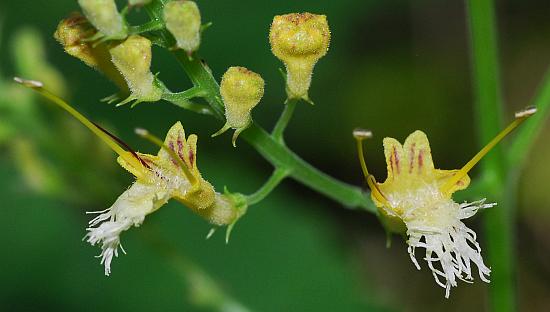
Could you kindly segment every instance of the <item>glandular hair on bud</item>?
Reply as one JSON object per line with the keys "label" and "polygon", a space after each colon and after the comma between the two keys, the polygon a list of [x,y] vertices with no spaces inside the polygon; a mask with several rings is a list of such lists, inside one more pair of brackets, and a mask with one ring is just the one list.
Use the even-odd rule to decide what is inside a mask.
{"label": "glandular hair on bud", "polygon": [[327,53],[330,41],[330,32],[327,20],[325,15],[319,15],[308,13],[291,13],[293,14],[279,15],[274,17],[270,31],[269,38],[273,54],[282,61],[285,65],[287,73],[287,94],[289,99],[303,99],[309,101],[308,92],[311,82],[313,68],[317,61]]}
{"label": "glandular hair on bud", "polygon": [[79,59],[89,66],[104,74],[123,90],[126,89],[126,83],[121,75],[112,63],[108,48],[106,43],[94,44],[86,40],[96,34],[97,30],[93,28],[87,19],[81,13],[72,13],[69,17],[60,21],[54,34],[54,38],[60,43],[68,54]]}
{"label": "glandular hair on bud", "polygon": [[220,91],[225,108],[226,125],[214,135],[218,135],[231,128],[236,130],[233,139],[233,146],[238,135],[249,126],[252,120],[251,115],[251,111],[259,102],[263,96],[264,92],[264,81],[260,75],[251,71],[244,67],[230,67],[223,75],[220,86]]}
{"label": "glandular hair on bud", "polygon": [[197,50],[200,44],[201,15],[196,3],[192,1],[182,0],[169,1],[164,7],[163,14],[166,27],[176,40],[177,47],[191,53]]}
{"label": "glandular hair on bud", "polygon": [[151,43],[149,39],[136,35],[132,35],[123,42],[116,46],[110,49],[112,61],[125,79],[127,83],[131,93],[129,100],[136,100],[142,102],[151,102],[160,100],[162,93],[162,89],[155,83],[155,78],[150,69],[152,56]]}
{"label": "glandular hair on bud", "polygon": [[84,14],[95,28],[102,34],[111,39],[124,39],[127,35],[127,28],[121,15],[118,11],[114,0],[77,0]]}

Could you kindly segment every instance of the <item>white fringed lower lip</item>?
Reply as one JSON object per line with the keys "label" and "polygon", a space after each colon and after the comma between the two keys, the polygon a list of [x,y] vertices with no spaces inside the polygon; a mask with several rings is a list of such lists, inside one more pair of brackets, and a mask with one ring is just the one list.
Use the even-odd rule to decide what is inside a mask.
{"label": "white fringed lower lip", "polygon": [[457,286],[457,279],[467,282],[472,282],[473,278],[472,273],[472,262],[476,265],[478,269],[480,279],[487,283],[491,270],[484,263],[481,254],[481,248],[479,244],[476,240],[476,233],[465,225],[461,220],[469,217],[473,215],[480,209],[493,207],[496,204],[484,204],[485,199],[472,203],[465,203],[460,205],[459,213],[454,223],[442,228],[432,226],[425,226],[415,223],[414,226],[407,224],[408,245],[409,243],[408,251],[412,261],[419,270],[420,268],[415,256],[415,248],[424,248],[426,251],[425,258],[437,284],[446,289],[445,297],[448,298],[450,294],[450,289]]}
{"label": "white fringed lower lip", "polygon": [[[133,224],[133,221],[129,219],[125,219],[114,221],[111,215],[111,211],[104,212],[89,222],[91,227],[87,228],[88,233],[85,238],[90,245],[95,245],[100,242],[102,251],[99,256],[101,259],[101,264],[104,265],[105,271],[105,275],[109,276],[111,272],[111,264],[113,257],[118,257],[118,249],[120,245],[120,234],[124,231],[128,230]],[[120,249],[125,253],[124,249]],[[99,226],[95,227],[94,226],[99,224]]]}

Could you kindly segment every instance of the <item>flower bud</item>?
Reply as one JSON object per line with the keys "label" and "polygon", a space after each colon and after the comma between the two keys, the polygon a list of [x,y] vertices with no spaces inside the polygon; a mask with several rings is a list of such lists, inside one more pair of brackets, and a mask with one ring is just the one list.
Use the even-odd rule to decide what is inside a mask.
{"label": "flower bud", "polygon": [[127,89],[124,79],[112,63],[110,54],[106,44],[102,43],[93,45],[91,42],[84,40],[94,35],[97,32],[91,25],[85,17],[79,13],[73,13],[67,18],[60,21],[54,34],[54,38],[60,43],[68,54],[79,59],[89,66],[101,72],[114,82],[117,86],[123,90]]}
{"label": "flower bud", "polygon": [[200,37],[201,19],[200,12],[195,2],[183,0],[175,0],[167,3],[164,7],[163,14],[166,27],[176,40],[177,44],[177,47],[191,53],[198,49],[200,42]]}
{"label": "flower bud", "polygon": [[287,73],[287,94],[289,99],[303,99],[309,102],[308,92],[311,82],[312,71],[317,61],[326,54],[329,46],[330,38],[330,31],[325,15],[317,15],[309,13],[291,13],[293,14],[279,15],[274,17],[271,27],[269,38],[273,54],[285,64]]}
{"label": "flower bud", "polygon": [[220,91],[225,107],[226,124],[216,133],[213,136],[220,134],[231,128],[236,130],[233,136],[232,142],[234,147],[238,135],[248,127],[252,120],[251,115],[251,111],[260,101],[264,93],[264,81],[260,75],[249,70],[243,67],[230,67],[223,76],[220,85]]}
{"label": "flower bud", "polygon": [[[230,193],[226,188],[223,194],[216,193],[215,201],[208,209],[196,210],[194,211],[207,220],[212,224],[216,226],[227,226],[225,236],[226,243],[228,243],[233,228],[239,219],[246,214],[248,207],[245,195],[237,193]],[[215,231],[214,227],[207,236],[207,240]]]}
{"label": "flower bud", "polygon": [[217,226],[230,225],[234,223],[243,215],[244,215],[247,209],[246,201],[243,195],[236,193],[228,193],[227,191],[223,194],[216,193],[214,201],[210,206],[205,209],[194,209],[194,211],[206,219],[212,224]]}
{"label": "flower bud", "polygon": [[124,39],[127,35],[127,28],[124,20],[118,11],[114,0],[77,0],[84,14],[99,32],[110,39]]}
{"label": "flower bud", "polygon": [[119,106],[134,100],[137,102],[152,102],[160,100],[163,92],[161,88],[156,84],[155,78],[150,69],[152,56],[151,43],[149,39],[136,35],[132,35],[123,42],[109,50],[114,64],[126,81],[131,93],[129,98],[118,104]]}
{"label": "flower bud", "polygon": [[89,23],[87,19],[79,13],[74,13],[67,18],[60,21],[54,34],[54,38],[61,44],[67,53],[79,59],[91,67],[97,69],[100,62],[98,58],[97,51],[93,51],[92,45],[85,42],[85,39],[94,35],[96,31]]}

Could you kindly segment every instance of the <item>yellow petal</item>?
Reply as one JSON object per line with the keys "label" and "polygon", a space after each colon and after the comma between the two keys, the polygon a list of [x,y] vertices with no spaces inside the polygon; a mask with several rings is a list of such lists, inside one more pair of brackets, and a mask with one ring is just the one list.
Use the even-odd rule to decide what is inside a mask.
{"label": "yellow petal", "polygon": [[[148,179],[149,175],[144,173],[151,173],[150,171],[144,170],[144,166],[140,164],[139,168],[134,167],[135,163],[130,163],[125,159],[130,159],[134,157],[131,152],[126,152],[126,156],[120,156],[116,159],[119,165],[139,179]],[[157,156],[146,154],[140,153],[136,153],[142,161],[150,167],[157,164],[159,160]]]}
{"label": "yellow petal", "polygon": [[425,133],[421,131],[417,130],[407,137],[403,146],[396,140],[392,138],[385,138],[383,141],[388,173],[387,181],[398,179],[409,178],[412,176],[428,176],[433,174],[434,167],[429,142]]}
{"label": "yellow petal", "polygon": [[[380,189],[383,194],[388,194],[405,192],[414,190],[428,184],[437,184],[440,188],[447,183],[459,170],[447,170],[435,169],[427,136],[424,132],[417,130],[408,136],[403,145],[393,138],[385,138],[383,143],[387,166],[388,176],[385,182],[379,185]],[[449,192],[445,193],[445,197],[449,197],[456,191],[464,189],[469,185],[470,179],[466,174],[452,186]]]}

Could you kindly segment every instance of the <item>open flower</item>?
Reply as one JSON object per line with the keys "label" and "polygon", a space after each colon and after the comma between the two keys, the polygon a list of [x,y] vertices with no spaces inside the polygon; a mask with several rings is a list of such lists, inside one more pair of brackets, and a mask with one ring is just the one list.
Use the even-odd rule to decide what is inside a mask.
{"label": "open flower", "polygon": [[209,182],[203,179],[197,166],[197,135],[186,136],[180,121],[170,127],[164,143],[141,128],[137,133],[162,147],[156,156],[134,152],[123,142],[96,124],[87,119],[68,104],[43,88],[40,82],[16,78],[16,81],[36,90],[79,120],[118,154],[118,163],[136,177],[136,181],[125,191],[118,198],[110,208],[96,212],[98,216],[91,220],[85,238],[92,245],[101,244],[101,262],[104,266],[106,275],[110,275],[112,258],[118,256],[119,246],[123,251],[120,241],[121,233],[131,228],[140,226],[147,215],[157,210],[173,198],[181,202],[214,225],[219,226],[228,225],[226,240],[235,222],[246,212],[246,202],[241,194],[217,193]]}
{"label": "open flower", "polygon": [[516,120],[494,139],[460,170],[443,170],[434,168],[429,142],[426,135],[421,131],[416,131],[407,137],[403,145],[393,138],[385,138],[383,142],[388,174],[385,183],[377,183],[373,176],[369,174],[363,157],[362,140],[371,136],[370,132],[363,130],[353,131],[357,141],[361,166],[370,188],[372,199],[378,208],[382,222],[389,231],[401,233],[405,232],[407,236],[408,251],[412,261],[419,270],[420,268],[415,255],[416,248],[425,248],[425,258],[437,284],[446,289],[445,297],[449,297],[451,287],[457,286],[457,279],[469,282],[473,280],[472,271],[473,263],[477,268],[480,279],[487,282],[491,271],[482,259],[480,246],[476,239],[476,233],[461,221],[471,217],[480,209],[494,207],[495,203],[485,203],[485,199],[469,203],[460,204],[453,201],[452,194],[468,187],[470,180],[467,173],[491,148],[528,117],[534,113],[536,109],[530,109],[516,114]]}

